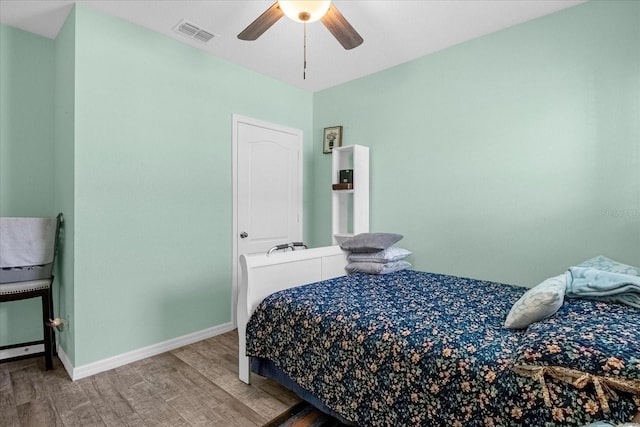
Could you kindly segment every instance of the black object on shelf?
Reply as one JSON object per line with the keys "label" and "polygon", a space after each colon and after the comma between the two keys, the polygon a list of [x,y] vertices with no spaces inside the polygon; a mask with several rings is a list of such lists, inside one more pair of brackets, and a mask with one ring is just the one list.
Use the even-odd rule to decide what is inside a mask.
{"label": "black object on shelf", "polygon": [[353,183],[353,169],[348,169],[344,170],[340,170],[339,173],[339,183]]}

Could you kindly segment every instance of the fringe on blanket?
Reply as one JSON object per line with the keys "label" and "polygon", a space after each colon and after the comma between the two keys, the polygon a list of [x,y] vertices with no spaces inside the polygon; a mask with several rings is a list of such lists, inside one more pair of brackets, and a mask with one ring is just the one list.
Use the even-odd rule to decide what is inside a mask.
{"label": "fringe on blanket", "polygon": [[[550,395],[545,380],[545,376],[551,377],[572,385],[581,390],[589,384],[593,384],[603,413],[608,414],[610,411],[608,400],[609,397],[617,397],[615,390],[632,393],[635,396],[640,397],[640,380],[635,380],[601,376],[595,375],[564,367],[554,366],[544,366],[516,365],[511,369],[518,374],[530,377],[539,381],[542,391],[545,404],[550,407],[552,406]],[[640,399],[635,399],[639,412],[634,420],[640,415]]]}

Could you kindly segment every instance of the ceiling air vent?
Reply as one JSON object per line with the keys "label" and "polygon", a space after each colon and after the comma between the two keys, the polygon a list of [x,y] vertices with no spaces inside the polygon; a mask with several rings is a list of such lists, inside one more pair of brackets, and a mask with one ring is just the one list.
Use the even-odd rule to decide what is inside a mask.
{"label": "ceiling air vent", "polygon": [[202,42],[207,42],[217,35],[205,30],[198,26],[185,20],[183,20],[174,27],[174,31],[181,33],[193,39],[198,40]]}

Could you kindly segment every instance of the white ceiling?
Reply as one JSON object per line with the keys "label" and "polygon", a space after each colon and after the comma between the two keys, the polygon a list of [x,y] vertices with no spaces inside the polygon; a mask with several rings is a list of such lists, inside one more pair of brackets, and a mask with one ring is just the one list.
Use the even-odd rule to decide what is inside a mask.
{"label": "white ceiling", "polygon": [[[471,39],[475,38],[582,3],[587,0],[334,0],[334,4],[365,40],[362,45],[350,51],[344,50],[320,22],[309,24],[307,32],[307,69],[306,80],[302,79],[303,55],[303,26],[284,17],[268,30],[256,41],[251,42],[238,40],[236,35],[272,4],[274,0],[196,0],[27,0],[0,0],[0,22],[50,38],[55,38],[74,3],[79,3],[108,14],[142,26],[229,61],[309,91],[317,91],[367,75]],[[172,30],[183,18],[218,36],[205,44],[188,38]]]}

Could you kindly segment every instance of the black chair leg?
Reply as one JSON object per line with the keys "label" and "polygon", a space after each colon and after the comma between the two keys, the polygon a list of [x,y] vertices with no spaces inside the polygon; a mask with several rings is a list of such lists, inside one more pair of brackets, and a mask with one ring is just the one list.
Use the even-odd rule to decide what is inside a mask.
{"label": "black chair leg", "polygon": [[49,370],[53,368],[53,330],[48,324],[52,314],[50,308],[52,299],[51,294],[51,287],[46,292],[42,294],[42,309],[43,317],[44,339],[45,363],[46,370]]}

